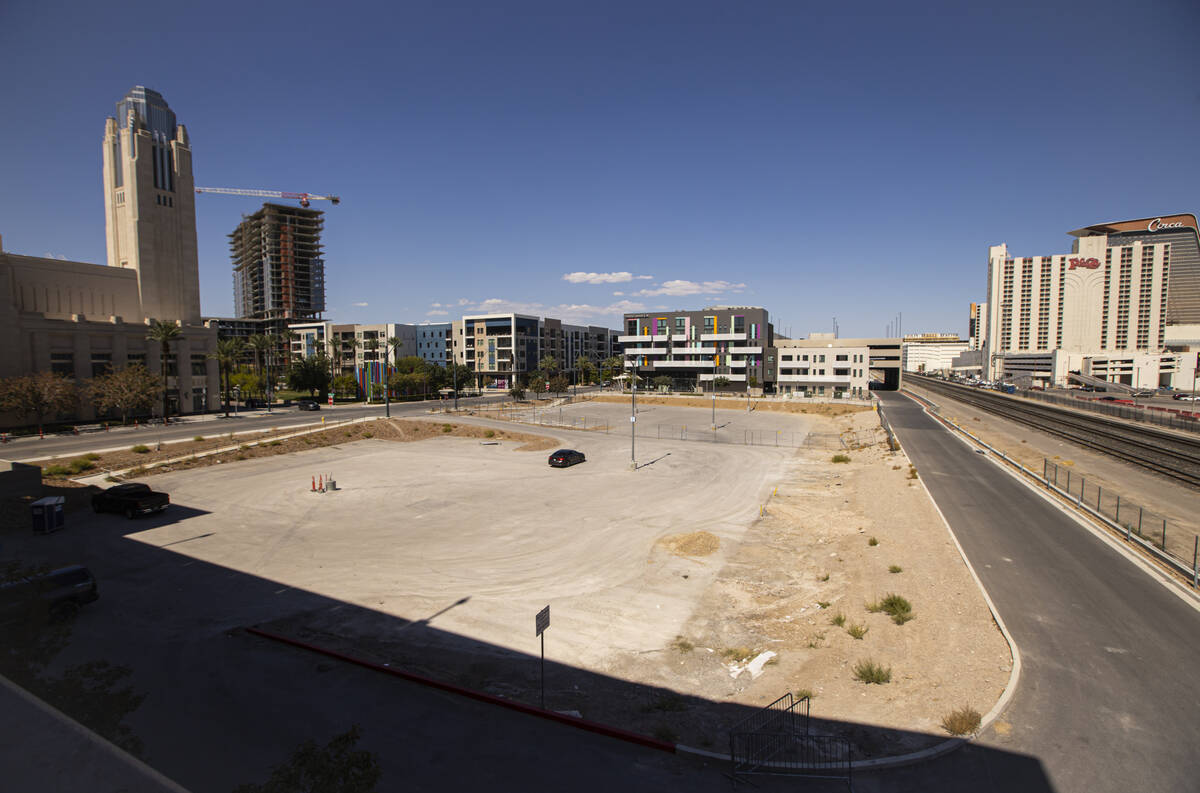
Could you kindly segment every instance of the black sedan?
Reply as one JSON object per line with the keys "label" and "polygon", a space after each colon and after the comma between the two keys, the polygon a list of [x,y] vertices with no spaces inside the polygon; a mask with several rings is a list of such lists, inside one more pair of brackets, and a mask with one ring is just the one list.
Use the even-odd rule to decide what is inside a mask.
{"label": "black sedan", "polygon": [[548,461],[550,466],[555,467],[568,467],[575,464],[585,462],[585,455],[580,451],[569,449],[560,449],[551,454]]}
{"label": "black sedan", "polygon": [[297,405],[298,409],[302,411],[320,411],[320,403],[314,400],[298,400]]}

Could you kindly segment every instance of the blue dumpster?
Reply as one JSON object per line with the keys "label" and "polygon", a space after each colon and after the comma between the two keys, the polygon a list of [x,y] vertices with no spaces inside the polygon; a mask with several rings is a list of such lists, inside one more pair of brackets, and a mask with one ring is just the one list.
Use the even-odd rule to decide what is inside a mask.
{"label": "blue dumpster", "polygon": [[33,529],[34,533],[47,534],[64,528],[64,511],[65,497],[58,496],[40,498],[31,504]]}

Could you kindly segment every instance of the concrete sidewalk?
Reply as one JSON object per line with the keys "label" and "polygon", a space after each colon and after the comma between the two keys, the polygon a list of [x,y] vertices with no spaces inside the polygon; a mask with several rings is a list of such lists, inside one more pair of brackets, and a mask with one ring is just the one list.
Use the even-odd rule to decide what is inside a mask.
{"label": "concrete sidewalk", "polygon": [[126,793],[133,791],[152,793],[188,793],[184,788],[14,684],[0,675],[0,710],[5,716],[0,722],[0,765],[3,769],[3,788],[14,791],[38,791],[42,793]]}

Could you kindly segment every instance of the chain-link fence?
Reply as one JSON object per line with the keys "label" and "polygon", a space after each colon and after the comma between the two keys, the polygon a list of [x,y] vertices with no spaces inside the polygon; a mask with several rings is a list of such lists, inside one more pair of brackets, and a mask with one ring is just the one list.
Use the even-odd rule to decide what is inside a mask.
{"label": "chain-link fence", "polygon": [[[1180,408],[1167,408],[1156,405],[1115,403],[1098,399],[1081,399],[1059,393],[1030,390],[1019,391],[1020,396],[1042,402],[1074,408],[1112,417],[1149,423],[1170,428],[1200,432],[1200,407],[1196,407],[1197,403],[1180,402]],[[1120,398],[1135,402],[1131,397],[1124,396]]]}

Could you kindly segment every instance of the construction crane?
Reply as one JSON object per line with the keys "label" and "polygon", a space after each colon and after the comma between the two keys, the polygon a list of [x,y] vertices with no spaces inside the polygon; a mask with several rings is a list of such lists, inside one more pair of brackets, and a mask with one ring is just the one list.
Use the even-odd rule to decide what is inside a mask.
{"label": "construction crane", "polygon": [[298,200],[301,206],[307,208],[312,200],[328,200],[334,205],[340,204],[340,198],[336,196],[314,195],[316,194],[250,189],[222,188],[207,187],[195,187],[195,193],[211,193],[227,195],[253,196],[257,197],[291,199]]}

